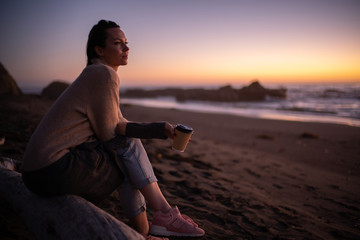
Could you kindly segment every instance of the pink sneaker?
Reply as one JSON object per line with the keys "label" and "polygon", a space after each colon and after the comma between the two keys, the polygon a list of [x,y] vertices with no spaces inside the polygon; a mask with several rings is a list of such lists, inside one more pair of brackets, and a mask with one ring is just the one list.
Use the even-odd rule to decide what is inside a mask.
{"label": "pink sneaker", "polygon": [[205,235],[205,231],[197,226],[190,217],[185,215],[181,215],[177,207],[174,207],[166,214],[159,211],[155,213],[153,219],[150,230],[149,232],[154,235],[165,236],[178,236],[199,237]]}

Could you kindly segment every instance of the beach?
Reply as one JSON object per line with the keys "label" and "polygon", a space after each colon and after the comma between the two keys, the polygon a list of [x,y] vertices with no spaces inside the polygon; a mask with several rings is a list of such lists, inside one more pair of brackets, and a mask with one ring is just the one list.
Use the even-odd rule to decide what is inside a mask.
{"label": "beach", "polygon": [[[143,122],[167,121],[173,124],[181,123],[192,127],[195,131],[184,154],[171,149],[171,140],[142,140],[153,166],[161,189],[171,205],[177,205],[182,213],[192,217],[207,233],[202,239],[360,239],[360,128],[336,124],[287,121],[251,118],[222,114],[201,113],[181,110],[153,108],[125,104],[120,107],[127,120]],[[30,136],[43,115],[53,102],[36,95],[25,95],[16,97],[1,96],[0,117],[1,134],[5,136],[5,144],[0,146],[1,155],[20,160]],[[35,239],[32,235],[6,203],[0,199],[0,239]],[[112,195],[98,206],[123,221],[127,222],[118,203],[116,193]],[[149,221],[153,212],[149,206]]]}

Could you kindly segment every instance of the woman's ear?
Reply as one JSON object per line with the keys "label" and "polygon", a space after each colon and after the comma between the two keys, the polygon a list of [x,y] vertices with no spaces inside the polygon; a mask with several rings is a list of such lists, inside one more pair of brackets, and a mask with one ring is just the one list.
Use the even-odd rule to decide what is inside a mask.
{"label": "woman's ear", "polygon": [[96,53],[99,57],[102,57],[103,55],[103,48],[99,46],[95,46],[94,49]]}

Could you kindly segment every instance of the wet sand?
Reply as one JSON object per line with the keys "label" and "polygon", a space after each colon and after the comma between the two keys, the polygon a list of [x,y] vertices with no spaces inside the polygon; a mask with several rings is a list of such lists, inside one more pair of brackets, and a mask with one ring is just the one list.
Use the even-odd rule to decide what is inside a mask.
{"label": "wet sand", "polygon": [[[206,231],[206,235],[199,239],[360,239],[360,128],[334,124],[297,122],[257,119],[226,115],[199,113],[167,109],[148,108],[123,104],[121,108],[125,117],[129,120],[147,122],[164,120],[174,124],[181,123],[194,127],[195,132],[189,145],[184,153],[175,152],[171,148],[171,140],[144,140],[143,142],[158,178],[160,187],[170,203],[178,206],[181,212],[190,216]],[[1,107],[0,130],[6,139],[5,144],[0,146],[1,156],[6,156],[21,160],[27,141],[36,125],[52,102],[36,96],[25,96],[15,98],[1,97]],[[0,201],[0,239],[33,239],[31,234],[13,212],[7,208],[7,203]],[[118,196],[113,194],[98,206],[126,222],[121,209],[117,203]],[[153,212],[149,207],[149,220]]]}

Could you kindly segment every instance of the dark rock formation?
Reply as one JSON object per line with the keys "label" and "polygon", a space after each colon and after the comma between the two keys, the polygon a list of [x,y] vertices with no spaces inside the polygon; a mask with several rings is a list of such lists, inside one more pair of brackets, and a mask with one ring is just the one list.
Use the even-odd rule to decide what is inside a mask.
{"label": "dark rock formation", "polygon": [[16,167],[21,164],[12,159],[0,157],[0,198],[10,205],[36,237],[36,239],[76,239],[80,240],[93,239],[139,240],[144,239],[141,235],[131,228],[108,213],[82,198],[74,195],[65,195],[47,198],[38,196],[30,191],[24,184],[22,180],[21,173],[17,172]]}
{"label": "dark rock formation", "polygon": [[240,89],[235,89],[229,85],[216,89],[211,90],[198,88],[194,89],[189,89],[171,88],[156,90],[130,89],[121,94],[125,97],[140,98],[152,98],[160,96],[173,96],[179,101],[193,100],[206,101],[226,102],[247,101],[261,101],[265,100],[267,96],[279,98],[286,98],[286,89],[269,89],[262,87],[258,81],[254,81],[248,86],[244,87]]}
{"label": "dark rock formation", "polygon": [[239,97],[241,98],[240,101],[265,100],[266,96],[274,97],[279,98],[286,98],[286,89],[280,88],[282,89],[267,89],[260,85],[259,81],[255,81],[250,84],[250,85],[239,90]]}
{"label": "dark rock formation", "polygon": [[69,85],[70,84],[63,82],[59,81],[55,81],[51,83],[48,86],[43,89],[41,95],[50,99],[55,99],[59,97],[62,93]]}
{"label": "dark rock formation", "polygon": [[1,63],[0,64],[0,95],[14,95],[12,96],[21,95],[22,93],[22,91],[21,91],[13,77],[12,77]]}

